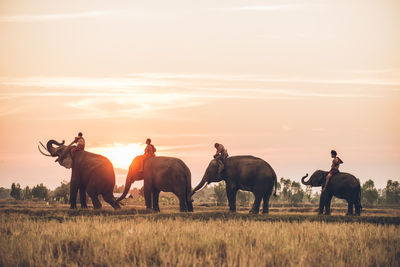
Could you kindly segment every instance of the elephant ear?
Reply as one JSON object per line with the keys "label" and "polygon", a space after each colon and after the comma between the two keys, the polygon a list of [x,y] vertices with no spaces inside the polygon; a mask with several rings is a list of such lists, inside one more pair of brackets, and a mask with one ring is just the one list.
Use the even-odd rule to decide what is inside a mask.
{"label": "elephant ear", "polygon": [[138,173],[140,168],[141,168],[142,162],[144,159],[143,160],[143,155],[138,155],[140,156],[137,156],[133,159],[131,164],[129,168],[129,173],[136,173],[136,174]]}

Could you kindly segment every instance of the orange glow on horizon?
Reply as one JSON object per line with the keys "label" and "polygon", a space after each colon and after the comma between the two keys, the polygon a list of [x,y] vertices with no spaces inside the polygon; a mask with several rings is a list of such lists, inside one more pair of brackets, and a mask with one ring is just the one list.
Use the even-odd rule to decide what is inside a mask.
{"label": "orange glow on horizon", "polygon": [[140,143],[132,143],[125,145],[117,143],[111,146],[99,147],[90,148],[89,150],[94,153],[102,155],[108,158],[112,163],[114,168],[118,168],[127,170],[129,167],[134,157],[143,154],[145,145]]}

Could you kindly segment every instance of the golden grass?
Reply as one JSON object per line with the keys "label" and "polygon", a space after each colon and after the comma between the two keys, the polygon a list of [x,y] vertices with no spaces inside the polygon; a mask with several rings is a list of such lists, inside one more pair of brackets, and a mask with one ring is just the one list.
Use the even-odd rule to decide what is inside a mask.
{"label": "golden grass", "polygon": [[0,266],[55,266],[59,265],[78,266],[125,266],[129,265],[148,266],[304,266],[400,266],[400,227],[395,225],[380,225],[361,223],[289,222],[271,222],[236,219],[191,220],[187,218],[160,218],[156,220],[151,216],[133,216],[125,219],[111,216],[77,216],[72,220],[59,221],[55,220],[33,220],[26,215],[10,214],[6,217],[3,213],[0,220]]}

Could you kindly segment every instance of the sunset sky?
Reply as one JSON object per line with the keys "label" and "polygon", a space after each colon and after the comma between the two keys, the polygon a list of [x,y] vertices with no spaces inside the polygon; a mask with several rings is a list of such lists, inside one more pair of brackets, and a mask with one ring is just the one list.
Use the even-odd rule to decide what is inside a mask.
{"label": "sunset sky", "polygon": [[388,179],[400,180],[400,1],[375,0],[317,1],[110,1],[11,1],[0,0],[0,186],[9,188],[13,182],[31,186],[42,183],[51,188],[70,178],[70,171],[39,153],[37,147],[39,141],[46,142],[50,139],[72,141],[79,131],[83,131],[87,150],[107,156],[115,166],[118,186],[123,184],[131,159],[143,151],[145,139],[149,136],[158,150],[157,155],[180,157],[192,171],[192,187],[199,182],[215,150],[212,144],[219,142],[225,145],[230,155],[250,154],[262,158],[271,164],[278,176],[298,181],[305,173],[330,167],[330,150],[335,148],[344,162],[340,170],[352,173],[362,181],[373,179],[377,188],[384,188]]}

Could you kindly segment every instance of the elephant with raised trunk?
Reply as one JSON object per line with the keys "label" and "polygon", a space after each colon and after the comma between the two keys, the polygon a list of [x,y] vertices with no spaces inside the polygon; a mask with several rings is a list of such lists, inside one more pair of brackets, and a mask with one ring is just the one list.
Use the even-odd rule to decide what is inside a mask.
{"label": "elephant with raised trunk", "polygon": [[[335,197],[347,200],[348,204],[348,210],[346,215],[353,215],[353,204],[355,207],[355,214],[359,216],[361,212],[361,190],[360,183],[356,177],[348,173],[340,172],[332,176],[327,187],[326,191],[322,192],[320,197],[319,210],[319,214],[322,214],[325,207],[325,214],[330,215],[331,211],[330,206],[332,197],[335,196]],[[327,171],[317,170],[311,176],[308,181],[304,181],[308,177],[307,173],[301,180],[302,184],[307,185],[314,187],[324,186],[328,173]]]}
{"label": "elephant with raised trunk", "polygon": [[274,196],[276,196],[277,182],[277,177],[274,171],[270,165],[262,159],[252,156],[233,156],[227,158],[224,162],[224,168],[221,173],[218,170],[218,164],[215,159],[211,160],[201,181],[192,192],[192,194],[199,190],[207,183],[225,181],[226,183],[226,189],[230,212],[236,212],[236,194],[238,190],[251,191],[255,197],[254,203],[250,211],[250,213],[258,214],[260,208],[261,200],[263,200],[263,213],[268,213],[269,205],[269,199],[275,186]]}
{"label": "elephant with raised trunk", "polygon": [[60,143],[54,140],[50,140],[45,147],[40,141],[41,146],[50,154],[43,153],[38,145],[39,150],[43,155],[51,157],[57,157],[56,161],[62,166],[68,169],[72,168],[70,187],[70,204],[72,209],[76,208],[76,200],[78,189],[80,193],[80,202],[82,208],[87,208],[86,197],[86,191],[92,200],[95,209],[101,208],[101,204],[98,197],[101,194],[104,200],[108,203],[115,209],[120,208],[113,195],[113,191],[115,183],[115,175],[112,163],[105,157],[100,155],[81,150],[74,152],[74,156],[72,157],[70,152],[73,147],[64,145],[65,142]]}
{"label": "elephant with raised trunk", "polygon": [[140,169],[139,161],[142,160],[139,155],[133,159],[133,160],[129,168],[123,193],[119,199],[117,199],[118,202],[125,198],[133,182],[140,180],[144,180],[144,193],[146,208],[159,212],[159,195],[160,191],[171,192],[177,196],[179,200],[181,212],[193,211],[193,207],[190,193],[191,191],[191,173],[189,169],[183,161],[177,158],[160,156],[147,158],[143,164],[143,170]]}

